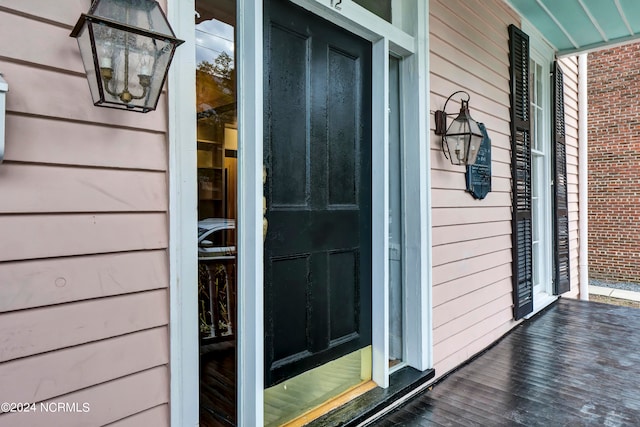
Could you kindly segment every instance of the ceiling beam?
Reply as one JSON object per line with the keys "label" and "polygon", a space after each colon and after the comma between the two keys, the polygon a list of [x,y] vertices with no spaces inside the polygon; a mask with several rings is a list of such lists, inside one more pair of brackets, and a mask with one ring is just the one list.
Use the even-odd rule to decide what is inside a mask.
{"label": "ceiling beam", "polygon": [[588,8],[584,3],[583,0],[578,0],[579,3],[591,21],[594,26],[600,34],[603,40],[606,42],[609,40],[607,36],[600,26],[596,19],[595,18],[591,13]]}
{"label": "ceiling beam", "polygon": [[626,26],[630,36],[634,36],[634,32],[627,19],[626,15],[623,10],[619,0],[614,0],[616,6],[619,14]]}
{"label": "ceiling beam", "polygon": [[571,36],[569,33],[559,21],[555,16],[546,6],[541,0],[535,0],[538,4],[545,12],[555,23],[561,30],[574,47],[577,49],[580,47]]}

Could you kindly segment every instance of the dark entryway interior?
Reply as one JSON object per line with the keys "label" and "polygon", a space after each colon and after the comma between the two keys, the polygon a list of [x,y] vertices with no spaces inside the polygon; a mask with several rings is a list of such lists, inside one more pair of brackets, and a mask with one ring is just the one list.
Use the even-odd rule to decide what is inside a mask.
{"label": "dark entryway interior", "polygon": [[561,299],[547,310],[522,324],[494,346],[417,397],[372,424],[376,426],[430,426],[453,425],[505,426],[523,425],[530,426],[574,426],[597,425],[640,426],[640,309],[566,299]]}

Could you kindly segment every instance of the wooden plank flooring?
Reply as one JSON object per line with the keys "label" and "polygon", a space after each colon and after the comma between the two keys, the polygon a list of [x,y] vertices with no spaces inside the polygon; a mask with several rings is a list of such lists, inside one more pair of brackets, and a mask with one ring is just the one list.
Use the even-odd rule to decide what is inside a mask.
{"label": "wooden plank flooring", "polygon": [[227,427],[236,425],[236,358],[234,342],[223,342],[201,347],[200,371],[200,427]]}
{"label": "wooden plank flooring", "polygon": [[640,426],[640,309],[572,300],[562,299],[551,308],[518,327],[501,341],[469,364],[454,372],[433,387],[370,425],[379,426],[596,426]]}

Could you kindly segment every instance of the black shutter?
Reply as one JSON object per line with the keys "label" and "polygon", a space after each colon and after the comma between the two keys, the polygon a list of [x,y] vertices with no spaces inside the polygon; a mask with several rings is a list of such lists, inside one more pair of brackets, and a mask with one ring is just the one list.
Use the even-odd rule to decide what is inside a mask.
{"label": "black shutter", "polygon": [[567,190],[567,178],[565,132],[563,77],[563,73],[557,61],[554,64],[552,96],[554,112],[553,116],[552,139],[554,144],[553,155],[554,179],[554,210],[555,214],[554,223],[554,264],[555,268],[554,281],[554,294],[558,295],[570,290],[569,229]]}
{"label": "black shutter", "polygon": [[533,311],[532,250],[532,217],[531,213],[532,201],[531,172],[531,139],[529,111],[530,107],[529,64],[529,36],[516,27],[510,24],[509,29],[510,63],[510,102],[512,193],[512,221],[513,259],[512,263],[513,275],[514,316],[516,321]]}

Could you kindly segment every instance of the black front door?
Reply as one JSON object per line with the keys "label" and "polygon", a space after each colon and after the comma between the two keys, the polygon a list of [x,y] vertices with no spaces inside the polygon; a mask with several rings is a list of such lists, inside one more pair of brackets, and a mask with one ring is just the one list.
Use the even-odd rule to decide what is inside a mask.
{"label": "black front door", "polygon": [[265,187],[268,227],[265,243],[265,385],[270,386],[371,344],[371,44],[284,0],[265,1],[265,163],[267,178]]}

